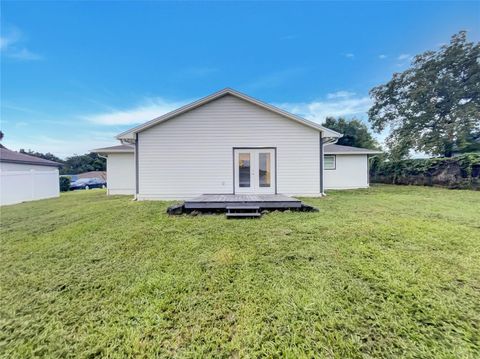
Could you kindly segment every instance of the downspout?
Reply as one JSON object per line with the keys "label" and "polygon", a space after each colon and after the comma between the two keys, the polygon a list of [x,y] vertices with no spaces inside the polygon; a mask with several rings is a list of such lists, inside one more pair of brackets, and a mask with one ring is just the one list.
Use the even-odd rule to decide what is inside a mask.
{"label": "downspout", "polygon": [[135,181],[135,189],[136,187],[135,193],[134,200],[137,200],[138,199],[139,189],[139,169],[138,165],[139,161],[138,148],[138,133],[136,133],[135,136]]}
{"label": "downspout", "polygon": [[324,196],[324,171],[323,166],[324,160],[323,162],[324,157],[323,150],[323,141],[322,132],[320,132],[320,138],[319,142],[320,148],[320,196]]}

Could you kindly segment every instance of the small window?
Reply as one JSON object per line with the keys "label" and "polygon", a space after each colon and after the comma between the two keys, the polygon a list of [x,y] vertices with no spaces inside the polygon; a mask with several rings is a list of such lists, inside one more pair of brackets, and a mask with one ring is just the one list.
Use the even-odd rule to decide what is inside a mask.
{"label": "small window", "polygon": [[336,168],[336,159],[335,155],[325,155],[324,158],[324,169],[327,170],[335,170]]}

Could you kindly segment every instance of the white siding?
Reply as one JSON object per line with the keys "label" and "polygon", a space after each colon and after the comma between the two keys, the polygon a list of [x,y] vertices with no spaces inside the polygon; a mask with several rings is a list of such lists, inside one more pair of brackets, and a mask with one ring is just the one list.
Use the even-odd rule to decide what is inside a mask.
{"label": "white siding", "polygon": [[296,122],[232,96],[228,95],[198,108],[138,133],[139,178],[139,199],[183,199],[207,193],[227,194],[233,192],[233,147],[277,147],[277,184],[278,194],[320,196],[319,171],[319,132]]}
{"label": "white siding", "polygon": [[134,153],[110,153],[107,158],[107,192],[111,195],[120,195],[118,194],[130,195],[135,193],[135,170]]}
{"label": "white siding", "polygon": [[361,188],[365,188],[369,186],[368,179],[368,162],[367,155],[336,155],[336,169],[332,170],[324,170],[325,186],[326,189],[338,189]]}
{"label": "white siding", "polygon": [[[0,173],[0,205],[5,205],[55,197],[59,197],[59,171],[54,167],[19,165],[16,170],[12,170],[10,166],[8,170],[3,170],[3,165]],[[36,167],[43,167],[42,170],[32,169]],[[22,170],[17,169],[22,168]]]}

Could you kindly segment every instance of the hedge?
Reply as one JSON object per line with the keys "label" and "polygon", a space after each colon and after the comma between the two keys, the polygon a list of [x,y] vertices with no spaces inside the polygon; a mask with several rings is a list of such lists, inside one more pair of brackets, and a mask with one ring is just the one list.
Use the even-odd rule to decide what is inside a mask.
{"label": "hedge", "polygon": [[393,161],[386,161],[376,158],[373,159],[370,172],[371,178],[371,182],[395,184],[438,186],[450,188],[480,189],[480,153],[470,153],[461,155],[456,157],[446,158],[412,159]]}

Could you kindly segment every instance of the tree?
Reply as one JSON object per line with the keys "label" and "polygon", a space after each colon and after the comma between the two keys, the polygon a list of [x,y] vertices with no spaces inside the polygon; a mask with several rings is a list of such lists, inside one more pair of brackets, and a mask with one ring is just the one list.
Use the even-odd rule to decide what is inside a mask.
{"label": "tree", "polygon": [[379,145],[366,125],[358,119],[347,120],[344,118],[339,118],[327,117],[324,126],[335,131],[342,133],[343,137],[338,140],[337,144],[341,145],[359,147],[371,149],[378,149]]}
{"label": "tree", "polygon": [[75,155],[67,158],[61,171],[61,174],[75,174],[92,171],[106,171],[106,160],[95,153],[89,153],[84,155]]}
{"label": "tree", "polygon": [[410,68],[402,73],[395,73],[389,82],[374,88],[369,92],[374,102],[368,113],[372,128],[378,132],[388,129],[389,133],[386,143],[394,157],[405,157],[411,149],[433,155],[452,156],[453,148],[463,146],[471,134],[480,129],[480,43],[467,42],[466,32],[462,31],[452,37],[450,44],[442,46],[438,51],[428,51],[415,57]]}
{"label": "tree", "polygon": [[24,149],[20,149],[20,151],[18,152],[22,153],[36,157],[52,161],[60,163],[63,163],[64,161],[58,157],[49,152],[45,153],[36,152],[29,149],[30,150],[25,151]]}

